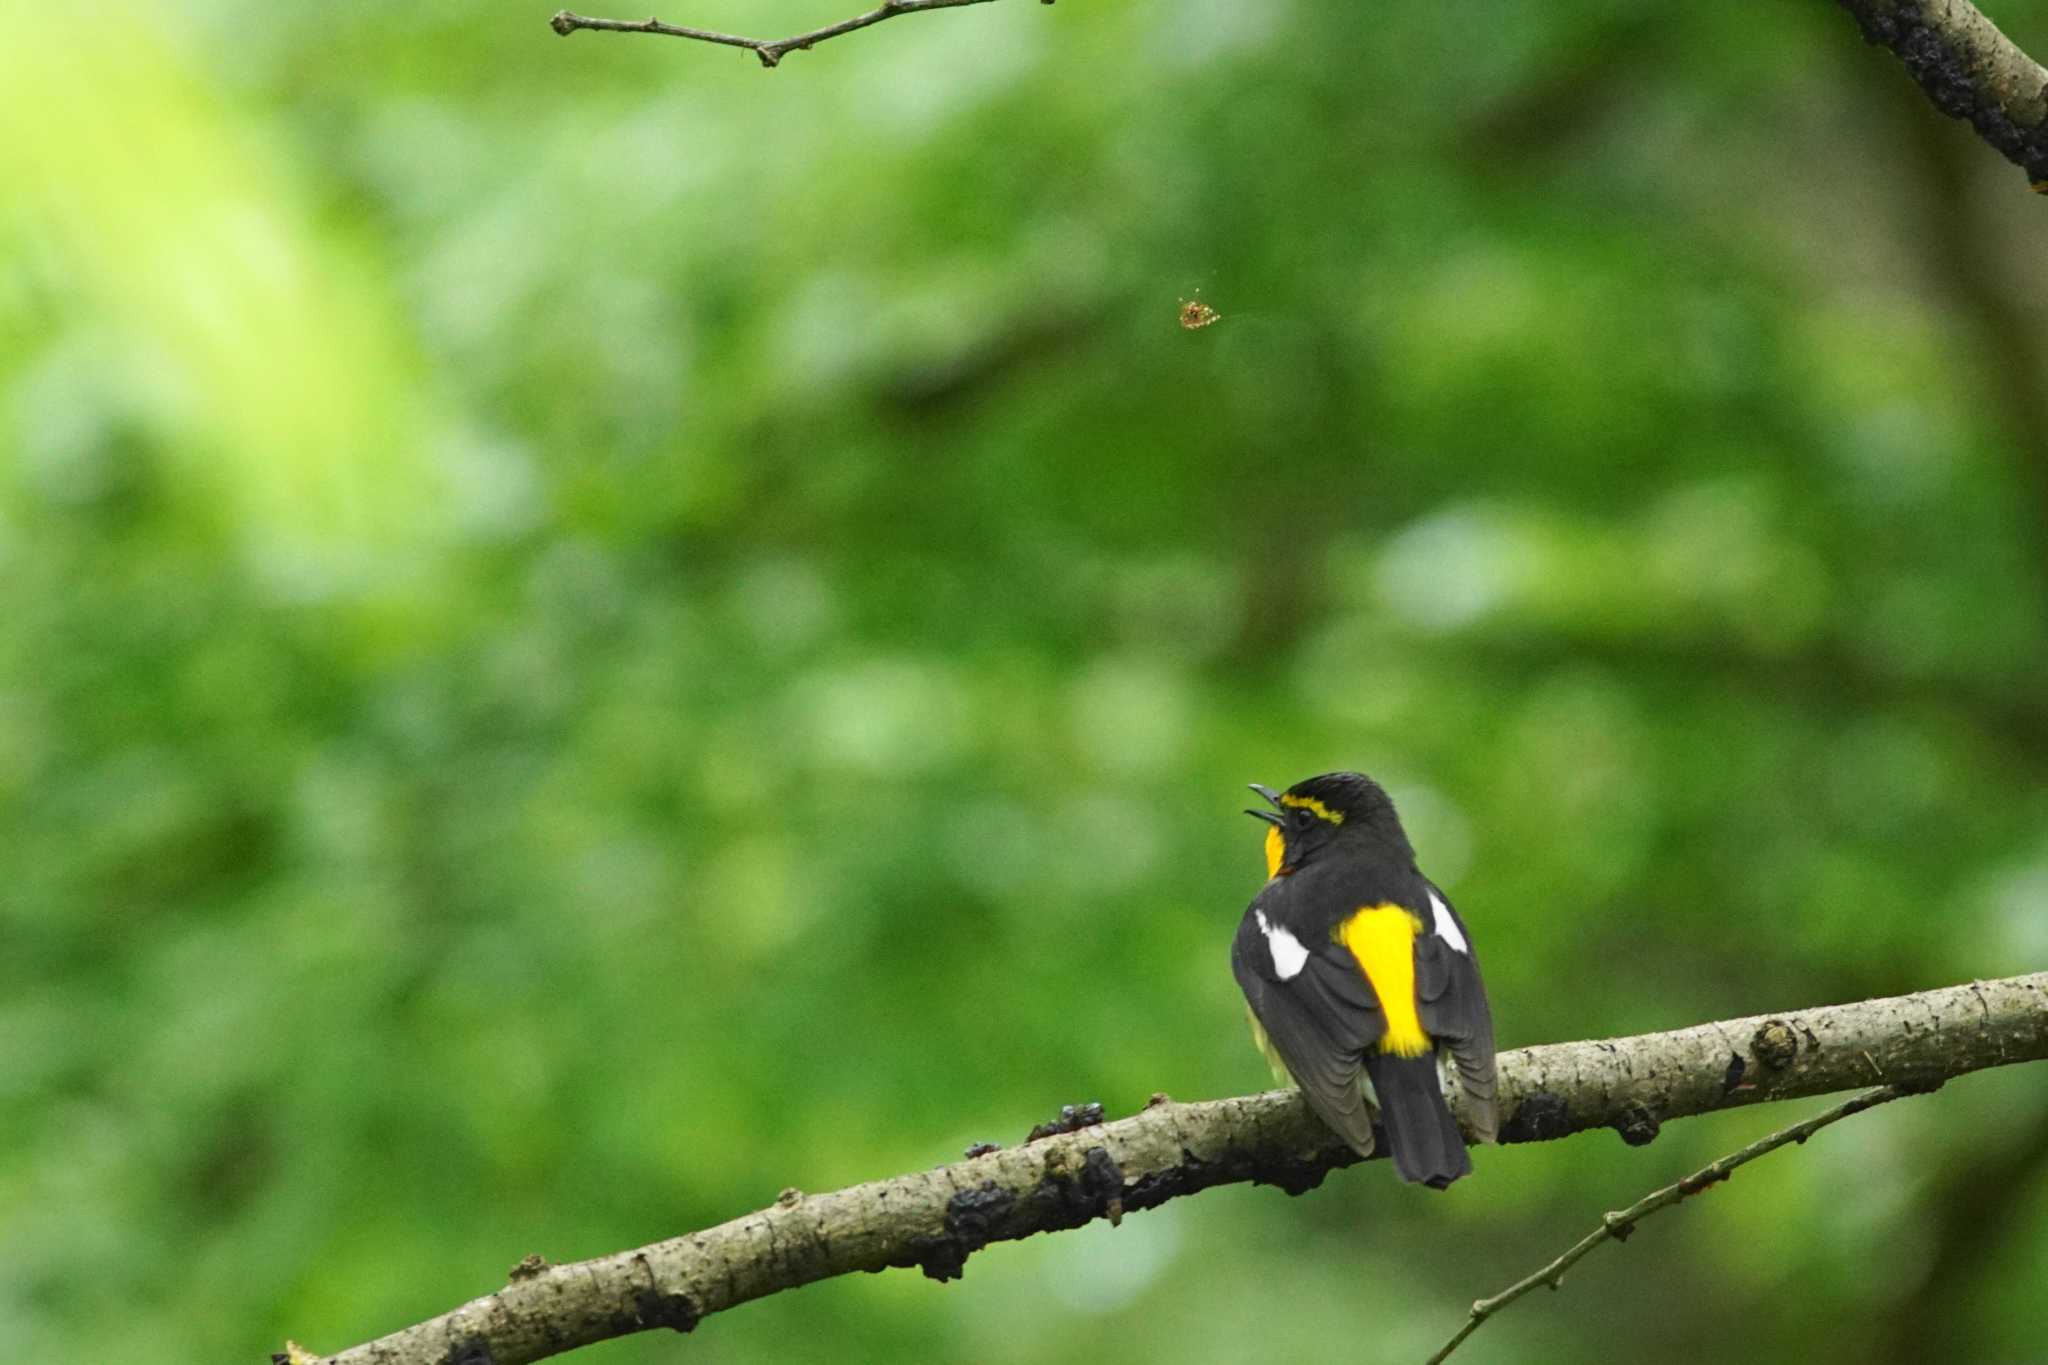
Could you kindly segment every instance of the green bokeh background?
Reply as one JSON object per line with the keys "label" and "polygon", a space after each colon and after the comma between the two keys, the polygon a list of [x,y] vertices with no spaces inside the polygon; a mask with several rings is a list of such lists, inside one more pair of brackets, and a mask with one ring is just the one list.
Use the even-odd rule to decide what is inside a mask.
{"label": "green bokeh background", "polygon": [[[0,77],[0,1359],[217,1363],[361,1342],[491,1289],[523,1253],[580,1259],[717,1222],[774,1199],[938,1164],[1078,1101],[1217,1096],[1262,1087],[1225,951],[1262,868],[1242,785],[1356,765],[1385,779],[1485,957],[1504,1046],[1658,1028],[2038,969],[2048,962],[2048,207],[1828,4],[1419,6],[1194,0],[1002,5],[906,19],[761,70],[747,54],[653,38],[554,37],[532,6],[92,2],[9,14]],[[1796,1116],[1793,1105],[1683,1122],[1640,1151],[1607,1136],[1478,1154],[1477,1177],[1438,1197],[1355,1168],[1301,1200],[1245,1187],[977,1256],[953,1286],[902,1273],[839,1280],[575,1357],[592,1365],[776,1361],[1419,1360],[1464,1311],[1645,1190]],[[2020,1068],[1854,1120],[1645,1228],[1468,1345],[1472,1360],[2047,1360],[2048,1086]],[[663,18],[777,34],[841,16],[830,2],[705,0]],[[2048,50],[2048,4],[1997,8],[2020,42]],[[1174,310],[1196,292],[1223,320],[1184,332]]]}

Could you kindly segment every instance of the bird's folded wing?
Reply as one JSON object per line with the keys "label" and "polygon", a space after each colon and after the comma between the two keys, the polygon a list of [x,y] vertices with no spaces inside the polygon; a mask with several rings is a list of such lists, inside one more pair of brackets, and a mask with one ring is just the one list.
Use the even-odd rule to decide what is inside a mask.
{"label": "bird's folded wing", "polygon": [[[1475,1137],[1488,1142],[1497,1140],[1496,1069],[1493,1022],[1479,971],[1459,924],[1452,918],[1458,947],[1435,930],[1418,936],[1415,949],[1418,1014],[1425,1033],[1450,1049],[1460,1087],[1471,1102],[1464,1108]],[[1447,902],[1438,899],[1443,913],[1455,917]]]}
{"label": "bird's folded wing", "polygon": [[1253,1012],[1271,1044],[1317,1113],[1355,1149],[1368,1155],[1373,1149],[1372,1116],[1361,1085],[1363,1058],[1385,1032],[1385,1019],[1358,965],[1340,945],[1328,942],[1311,947],[1296,971],[1283,980],[1275,969],[1268,942],[1249,913],[1232,947],[1233,968]]}

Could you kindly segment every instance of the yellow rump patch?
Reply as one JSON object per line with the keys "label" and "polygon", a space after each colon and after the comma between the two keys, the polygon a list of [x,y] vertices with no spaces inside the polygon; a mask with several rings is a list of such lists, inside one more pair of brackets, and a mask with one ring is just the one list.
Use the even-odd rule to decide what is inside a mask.
{"label": "yellow rump patch", "polygon": [[1345,815],[1340,811],[1333,811],[1317,798],[1283,794],[1279,799],[1282,806],[1308,810],[1320,818],[1333,824],[1342,825]]}
{"label": "yellow rump patch", "polygon": [[1334,930],[1333,938],[1344,945],[1359,964],[1380,1003],[1388,1027],[1378,1046],[1381,1051],[1407,1057],[1425,1055],[1432,1045],[1418,1018],[1414,979],[1414,941],[1422,927],[1420,919],[1401,906],[1388,904],[1362,908]]}
{"label": "yellow rump patch", "polygon": [[1269,879],[1280,875],[1284,857],[1284,839],[1278,827],[1269,825],[1264,843],[1264,849],[1269,871]]}

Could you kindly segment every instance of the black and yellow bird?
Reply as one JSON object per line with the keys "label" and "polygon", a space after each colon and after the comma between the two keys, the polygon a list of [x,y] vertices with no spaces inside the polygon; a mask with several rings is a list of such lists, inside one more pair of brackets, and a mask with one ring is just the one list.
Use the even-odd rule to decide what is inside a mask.
{"label": "black and yellow bird", "polygon": [[1250,1007],[1255,1038],[1276,1070],[1296,1082],[1315,1111],[1359,1153],[1373,1153],[1375,1100],[1399,1176],[1440,1190],[1471,1170],[1470,1159],[1440,1083],[1438,1052],[1447,1051],[1466,1101],[1464,1109],[1476,1139],[1496,1138],[1494,1035],[1490,1009],[1468,935],[1448,900],[1422,873],[1389,796],[1376,782],[1359,773],[1337,772],[1304,780],[1283,793],[1252,783],[1273,808],[1246,812],[1271,824],[1265,843],[1268,880],[1247,910],[1233,943],[1232,966]]}

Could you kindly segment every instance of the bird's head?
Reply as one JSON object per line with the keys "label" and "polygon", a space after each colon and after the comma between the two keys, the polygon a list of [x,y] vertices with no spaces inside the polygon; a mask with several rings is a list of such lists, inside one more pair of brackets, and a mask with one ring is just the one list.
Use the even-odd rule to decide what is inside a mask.
{"label": "bird's head", "polygon": [[1245,813],[1271,824],[1264,843],[1270,877],[1290,874],[1331,847],[1354,843],[1376,843],[1412,859],[1413,853],[1388,794],[1370,778],[1355,772],[1334,772],[1307,779],[1282,792],[1254,783],[1250,787],[1270,804],[1271,810],[1249,809]]}

